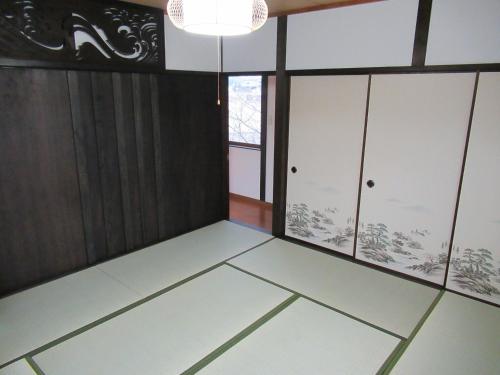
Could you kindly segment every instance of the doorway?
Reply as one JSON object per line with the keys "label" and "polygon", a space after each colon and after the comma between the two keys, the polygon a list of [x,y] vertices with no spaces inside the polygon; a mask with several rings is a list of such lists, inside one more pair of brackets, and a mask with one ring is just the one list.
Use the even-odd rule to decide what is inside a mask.
{"label": "doorway", "polygon": [[274,128],[275,94],[275,76],[261,75],[229,75],[228,80],[228,115],[229,137],[229,193],[230,220],[245,225],[268,232],[272,232],[273,169],[274,165]]}

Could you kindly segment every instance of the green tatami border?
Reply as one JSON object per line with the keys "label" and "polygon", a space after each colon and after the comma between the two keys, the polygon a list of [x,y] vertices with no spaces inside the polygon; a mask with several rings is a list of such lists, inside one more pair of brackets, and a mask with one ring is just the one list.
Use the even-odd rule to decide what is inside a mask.
{"label": "green tatami border", "polygon": [[46,375],[36,362],[34,360],[31,356],[26,356],[25,359],[33,370],[37,375]]}
{"label": "green tatami border", "polygon": [[224,260],[203,270],[166,287],[148,296],[138,300],[122,308],[64,335],[41,346],[11,360],[0,365],[0,369],[4,368],[19,360],[31,358],[29,359],[33,362],[32,356],[33,357],[64,342],[71,339],[112,319],[129,311],[154,299],[178,287],[203,275],[218,268],[227,264],[227,262],[246,253],[266,244],[276,238],[273,237]]}
{"label": "green tatami border", "polygon": [[437,296],[434,299],[432,303],[424,314],[411,333],[407,339],[402,342],[398,346],[385,363],[381,368],[377,374],[380,375],[386,375],[390,373],[411,343],[435,308],[440,301],[446,290],[441,290]]}
{"label": "green tatami border", "polygon": [[255,274],[232,264],[228,263],[225,264],[237,270],[247,274],[260,280],[268,283],[292,293],[321,306],[336,312],[347,317],[384,333],[394,337],[400,340],[406,340],[406,338],[400,335],[390,331],[386,329],[359,318],[351,314],[345,312],[308,296],[270,280]]}
{"label": "green tatami border", "polygon": [[228,341],[223,344],[181,374],[184,375],[191,375],[196,373],[222,355],[228,350],[233,347],[245,338],[254,332],[301,297],[296,294],[294,294],[288,298],[256,321],[244,329]]}

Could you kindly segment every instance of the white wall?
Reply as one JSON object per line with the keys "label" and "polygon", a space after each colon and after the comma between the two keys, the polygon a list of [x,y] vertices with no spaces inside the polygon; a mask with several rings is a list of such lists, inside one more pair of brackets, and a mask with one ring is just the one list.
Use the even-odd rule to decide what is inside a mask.
{"label": "white wall", "polygon": [[432,9],[426,60],[426,65],[490,63],[500,63],[500,0],[434,0]]}
{"label": "white wall", "polygon": [[274,154],[275,120],[275,103],[276,81],[276,76],[269,76],[268,81],[268,98],[267,129],[266,156],[266,185],[265,198],[266,202],[273,203],[273,190],[274,168]]}
{"label": "white wall", "polygon": [[[418,4],[418,0],[388,0],[379,2],[288,16],[287,70],[397,66],[411,66]],[[500,63],[500,0],[433,0],[426,61],[427,65]],[[224,38],[223,58],[224,72],[261,71],[275,71],[276,65],[277,17],[269,19],[261,29],[248,35]],[[175,70],[207,71],[212,72],[217,71],[217,41],[215,37],[193,35],[175,28],[165,15],[165,39],[166,69]]]}
{"label": "white wall", "polygon": [[257,150],[238,147],[229,147],[229,177],[230,192],[236,194],[260,200],[260,156],[261,152]]}
{"label": "white wall", "polygon": [[287,70],[310,69],[391,66],[406,66],[411,65],[413,52],[414,39],[418,6],[418,0],[388,0],[385,1],[294,15],[288,17],[287,46]]}
{"label": "white wall", "polygon": [[218,63],[218,56],[217,41],[216,37],[206,36],[202,36],[188,33],[179,29],[174,26],[166,15],[164,19],[165,29],[165,54],[166,70],[173,70],[202,71],[208,71],[212,72],[217,71]]}
{"label": "white wall", "polygon": [[277,31],[277,17],[269,18],[263,27],[255,32],[247,35],[231,37],[224,37],[223,42],[224,72],[276,71],[276,53]]}
{"label": "white wall", "polygon": [[[277,18],[270,18],[262,28],[248,35],[223,38],[223,67],[225,72],[260,71],[275,71],[276,63]],[[165,53],[166,69],[171,70],[204,71],[213,72],[217,71],[217,62],[218,54],[216,37],[198,35],[185,32],[175,27],[166,15],[164,19],[165,27]]]}

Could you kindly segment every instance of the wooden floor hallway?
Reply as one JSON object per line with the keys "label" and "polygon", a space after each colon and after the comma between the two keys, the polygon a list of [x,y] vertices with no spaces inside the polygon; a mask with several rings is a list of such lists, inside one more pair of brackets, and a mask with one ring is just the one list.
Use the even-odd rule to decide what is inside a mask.
{"label": "wooden floor hallway", "polygon": [[231,193],[230,196],[230,220],[237,223],[249,226],[255,229],[262,230],[268,233],[272,233],[272,204],[258,200],[243,196]]}

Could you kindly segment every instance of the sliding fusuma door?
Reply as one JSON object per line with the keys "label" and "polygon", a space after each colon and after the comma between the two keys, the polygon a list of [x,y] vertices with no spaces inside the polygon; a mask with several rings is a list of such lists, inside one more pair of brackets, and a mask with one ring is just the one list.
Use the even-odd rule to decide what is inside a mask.
{"label": "sliding fusuma door", "polygon": [[500,107],[499,103],[500,93],[500,73],[481,73],[478,88],[471,130],[470,138],[455,232],[447,283],[447,288],[495,303],[500,305],[500,198],[499,194],[500,172]]}
{"label": "sliding fusuma door", "polygon": [[352,255],[353,251],[358,189],[369,77],[365,76],[293,77],[291,81],[290,124],[287,190],[286,235],[347,254]]}
{"label": "sliding fusuma door", "polygon": [[444,280],[463,157],[475,83],[475,73],[458,74],[412,74],[374,75],[372,79],[363,175],[356,254],[356,258],[368,262],[441,285]]}

